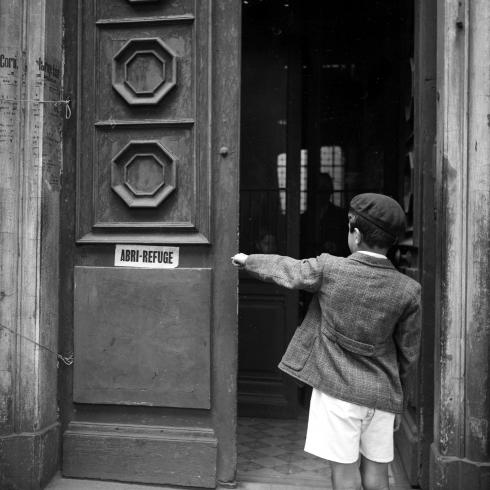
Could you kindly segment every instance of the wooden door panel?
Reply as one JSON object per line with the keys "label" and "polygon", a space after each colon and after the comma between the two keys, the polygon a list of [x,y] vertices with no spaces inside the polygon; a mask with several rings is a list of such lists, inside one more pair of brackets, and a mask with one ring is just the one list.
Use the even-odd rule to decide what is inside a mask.
{"label": "wooden door panel", "polygon": [[[210,243],[210,231],[210,60],[211,38],[209,33],[210,1],[162,2],[132,4],[127,1],[109,2],[81,2],[82,21],[80,31],[78,99],[81,106],[79,144],[83,151],[78,155],[77,238],[79,243],[154,242],[161,243]],[[131,174],[140,175],[138,189],[131,185]]]}
{"label": "wooden door panel", "polygon": [[[210,0],[67,0],[65,4],[66,26],[66,56],[65,89],[72,94],[74,117],[66,123],[64,146],[61,281],[63,331],[62,344],[74,350],[74,365],[62,374],[63,446],[63,475],[73,477],[214,488],[218,481],[233,482],[235,473],[236,379],[236,274],[228,259],[236,250],[238,194],[238,60],[240,13],[238,0],[223,3]],[[171,244],[179,249],[179,263],[172,269],[122,267],[115,254],[116,246],[130,243],[144,247]],[[219,195],[211,195],[211,181]],[[218,149],[228,146],[229,154]]]}
{"label": "wooden door panel", "polygon": [[211,269],[150,270],[100,267],[75,267],[75,305],[74,326],[75,332],[74,401],[78,403],[163,406],[210,409],[210,301]]}
{"label": "wooden door panel", "polygon": [[115,19],[110,23],[98,24],[94,41],[95,53],[94,57],[95,79],[86,79],[87,85],[93,83],[100,90],[96,97],[101,99],[96,112],[97,120],[102,121],[139,116],[147,118],[152,117],[172,118],[178,115],[179,118],[189,118],[194,116],[195,99],[194,92],[195,79],[193,75],[195,55],[193,42],[194,24],[187,19],[176,23],[161,22],[162,25],[141,27],[138,22],[129,27],[120,25],[119,20]]}
{"label": "wooden door panel", "polygon": [[[301,123],[302,118],[301,101],[301,42],[294,32],[300,21],[299,2],[292,2],[287,12],[280,13],[273,2],[251,2],[244,10],[244,26],[242,56],[242,148],[240,206],[240,249],[247,253],[277,253],[298,258],[299,244]],[[248,274],[240,274],[239,329],[239,370],[238,389],[239,413],[246,416],[295,417],[298,411],[298,384],[290,377],[282,374],[277,366],[298,323],[298,293],[252,279]]]}
{"label": "wooden door panel", "polygon": [[192,429],[168,427],[136,426],[121,424],[100,424],[73,422],[64,435],[63,448],[63,472],[64,476],[86,477],[98,479],[150,483],[165,483],[196,487],[215,487],[217,441],[211,429]]}
{"label": "wooden door panel", "polygon": [[[121,129],[106,131],[98,131],[96,135],[96,152],[94,156],[93,219],[92,229],[95,233],[130,229],[137,233],[171,228],[196,229],[196,195],[194,191],[195,172],[192,149],[193,143],[192,131],[187,129],[159,128],[135,128],[131,132]],[[164,171],[158,176],[155,172],[147,171],[148,184],[154,184],[155,194],[152,189],[147,189],[143,181],[141,191],[150,191],[138,196],[139,189],[126,189],[126,193],[118,193],[120,186],[128,185],[135,187],[128,172],[128,165],[136,170],[145,171],[144,165],[150,159]],[[86,205],[81,202],[79,212],[83,215]],[[171,193],[158,196],[171,186]]]}
{"label": "wooden door panel", "polygon": [[99,20],[115,18],[132,20],[135,18],[142,18],[165,15],[180,16],[192,16],[195,0],[97,0],[97,15]]}
{"label": "wooden door panel", "polygon": [[249,292],[244,284],[240,298],[241,306],[239,320],[242,327],[240,334],[240,362],[243,373],[256,371],[280,377],[276,369],[284,350],[284,325],[286,314],[283,294],[278,293],[271,287],[269,293],[265,292],[261,294],[260,290],[266,288],[251,287]]}
{"label": "wooden door panel", "polygon": [[269,284],[265,284],[249,278],[242,277],[240,281],[239,338],[239,361],[238,394],[239,412],[241,416],[282,417],[294,417],[296,413],[297,385],[290,380],[285,380],[285,377],[277,367],[290,338],[290,334],[285,327],[288,315],[287,295],[282,288]]}

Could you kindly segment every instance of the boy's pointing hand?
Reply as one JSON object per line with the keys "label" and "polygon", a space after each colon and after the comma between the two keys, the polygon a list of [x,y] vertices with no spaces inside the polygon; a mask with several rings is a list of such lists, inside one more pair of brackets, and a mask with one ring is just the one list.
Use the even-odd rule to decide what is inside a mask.
{"label": "boy's pointing hand", "polygon": [[240,267],[244,266],[246,261],[248,257],[248,255],[243,253],[238,253],[231,258],[233,266]]}

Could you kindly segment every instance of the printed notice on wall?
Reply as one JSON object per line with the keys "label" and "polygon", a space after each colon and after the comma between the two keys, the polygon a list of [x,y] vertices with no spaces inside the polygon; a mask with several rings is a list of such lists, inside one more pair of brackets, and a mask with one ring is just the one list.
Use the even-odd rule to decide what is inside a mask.
{"label": "printed notice on wall", "polygon": [[179,264],[179,247],[150,246],[144,245],[122,245],[118,244],[115,248],[115,266],[143,268],[176,268]]}

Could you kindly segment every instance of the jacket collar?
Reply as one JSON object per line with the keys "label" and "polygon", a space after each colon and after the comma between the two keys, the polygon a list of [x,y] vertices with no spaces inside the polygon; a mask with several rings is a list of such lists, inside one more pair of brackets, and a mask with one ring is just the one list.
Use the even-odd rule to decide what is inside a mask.
{"label": "jacket collar", "polygon": [[392,263],[388,258],[384,258],[376,257],[358,252],[355,252],[347,258],[370,266],[389,269],[396,269]]}

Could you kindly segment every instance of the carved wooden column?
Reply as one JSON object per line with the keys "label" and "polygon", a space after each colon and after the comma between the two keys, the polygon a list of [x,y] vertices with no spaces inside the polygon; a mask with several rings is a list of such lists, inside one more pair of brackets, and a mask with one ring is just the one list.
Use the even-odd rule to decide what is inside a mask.
{"label": "carved wooden column", "polygon": [[440,0],[438,4],[438,160],[437,184],[439,206],[438,219],[439,254],[438,273],[438,330],[439,344],[436,354],[435,369],[436,373],[435,430],[431,462],[431,488],[484,490],[490,487],[490,369],[488,360],[490,329],[489,294],[490,277],[489,256],[490,231],[490,4],[485,0]]}
{"label": "carved wooden column", "polygon": [[57,376],[58,295],[59,194],[61,165],[61,134],[64,106],[49,101],[61,99],[62,35],[61,0],[26,0],[0,3],[0,290],[0,489],[37,489],[46,484],[56,469],[58,461]]}

